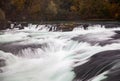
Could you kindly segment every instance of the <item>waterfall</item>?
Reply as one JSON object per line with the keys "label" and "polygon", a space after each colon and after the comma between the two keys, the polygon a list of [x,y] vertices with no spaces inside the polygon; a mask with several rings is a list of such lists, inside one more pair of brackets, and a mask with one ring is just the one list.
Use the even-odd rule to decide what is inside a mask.
{"label": "waterfall", "polygon": [[[87,30],[83,30],[85,29],[79,26],[73,29],[73,31],[62,32],[62,30],[57,31],[53,31],[57,28],[55,26],[49,25],[49,27],[44,25],[35,25],[29,24],[28,27],[23,27],[25,28],[20,30],[18,29],[8,29],[0,32],[0,59],[4,60],[4,66],[2,66],[0,61],[0,81],[100,81],[104,79],[108,81],[107,79],[112,71],[113,70],[120,66],[116,65],[119,64],[119,56],[115,51],[115,55],[117,56],[112,55],[109,59],[106,57],[107,59],[97,57],[100,53],[100,55],[104,54],[104,52],[112,50],[120,50],[120,40],[119,36],[120,32],[120,28],[108,28],[108,29],[103,26],[98,25],[90,26],[89,26]],[[95,62],[99,62],[98,66],[92,65],[94,56],[96,56],[97,60],[94,60]],[[108,65],[101,67],[106,61]],[[99,67],[99,71],[96,71],[97,67]],[[98,60],[104,59],[104,61],[100,61]],[[113,62],[112,64],[107,61]],[[50,31],[51,27],[53,29]],[[114,57],[115,59],[112,58]],[[89,63],[88,65],[86,64]]]}

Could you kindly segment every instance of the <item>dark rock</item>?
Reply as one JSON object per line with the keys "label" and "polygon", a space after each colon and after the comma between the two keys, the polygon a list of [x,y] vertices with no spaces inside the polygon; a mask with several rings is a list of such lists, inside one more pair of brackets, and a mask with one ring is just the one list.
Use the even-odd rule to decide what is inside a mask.
{"label": "dark rock", "polygon": [[4,59],[0,59],[0,67],[4,67],[6,64],[5,65],[5,60]]}
{"label": "dark rock", "polygon": [[119,67],[111,70],[110,71],[107,75],[106,73],[107,78],[101,81],[120,81],[120,67]]}
{"label": "dark rock", "polygon": [[42,48],[48,47],[48,45],[46,43],[42,44],[33,44],[21,45],[17,45],[17,43],[15,44],[9,43],[7,44],[0,44],[0,50],[4,51],[5,52],[9,52],[16,55],[20,53],[22,54],[21,51],[25,49],[30,48],[34,53],[35,49],[39,48],[43,49]]}
{"label": "dark rock", "polygon": [[115,31],[116,34],[115,35],[110,38],[113,38],[115,40],[120,39],[120,31]]}
{"label": "dark rock", "polygon": [[[100,40],[98,38],[100,37],[94,37],[94,34],[86,34],[84,35],[80,35],[72,38],[71,40],[81,42],[86,42],[92,45],[97,45],[95,44],[102,46],[104,46],[108,44],[116,43],[118,42],[114,41],[115,40],[114,37],[116,36],[109,37],[113,39]],[[98,36],[99,36],[99,35],[98,34]],[[103,39],[104,39],[104,38],[103,37]]]}
{"label": "dark rock", "polygon": [[89,25],[90,24],[83,24],[83,27],[86,31],[88,29]]}
{"label": "dark rock", "polygon": [[[118,63],[120,63],[120,59],[119,61],[120,57],[120,50],[107,50],[109,51],[105,51],[97,53],[91,57],[89,61],[86,63],[82,65],[78,66],[74,68],[74,73],[75,71],[76,77],[73,79],[76,81],[81,81],[79,80],[83,81],[87,81],[92,78],[106,71],[111,70],[112,67]],[[117,77],[119,74],[120,76],[120,67],[119,70],[118,74],[116,74],[116,77],[117,79],[114,78],[114,77],[110,79],[110,78],[107,80],[104,81],[118,81],[120,80],[120,77]],[[107,75],[110,76],[110,75],[111,74]],[[115,73],[113,73],[114,74],[115,76]]]}
{"label": "dark rock", "polygon": [[8,23],[5,21],[0,21],[0,30],[2,30],[6,29],[10,27]]}
{"label": "dark rock", "polygon": [[111,28],[120,27],[120,25],[118,24],[105,24],[105,28]]}

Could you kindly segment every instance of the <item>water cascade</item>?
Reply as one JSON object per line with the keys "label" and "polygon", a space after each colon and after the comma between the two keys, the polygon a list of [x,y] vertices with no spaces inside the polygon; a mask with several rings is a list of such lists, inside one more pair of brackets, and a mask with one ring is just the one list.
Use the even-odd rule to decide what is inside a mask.
{"label": "water cascade", "polygon": [[[118,57],[120,57],[118,53],[120,49],[120,28],[109,28],[107,29],[103,26],[98,25],[94,25],[94,27],[90,26],[89,26],[87,30],[85,30],[81,27],[77,27],[72,30],[74,31],[70,31],[62,32],[62,30],[57,31],[53,31],[57,28],[55,26],[49,25],[49,27],[44,25],[40,25],[36,27],[36,25],[29,24],[29,26],[27,27],[23,27],[25,28],[20,30],[18,29],[10,29],[4,30],[0,32],[0,81],[99,81],[103,80],[106,81],[118,81],[116,80],[109,80],[109,75],[112,75],[113,70],[120,68],[119,66],[117,66],[120,62]],[[108,52],[112,50],[115,51],[115,55],[108,53]],[[111,55],[112,56],[108,58],[103,54],[107,54],[107,56]]]}

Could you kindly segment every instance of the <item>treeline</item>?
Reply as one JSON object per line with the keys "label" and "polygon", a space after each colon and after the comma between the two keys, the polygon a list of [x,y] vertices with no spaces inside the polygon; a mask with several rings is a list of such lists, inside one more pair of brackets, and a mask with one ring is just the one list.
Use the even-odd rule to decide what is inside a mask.
{"label": "treeline", "polygon": [[120,18],[120,0],[1,0],[0,3],[0,20],[20,21],[41,21],[64,20],[77,20],[98,19],[106,19],[119,20]]}

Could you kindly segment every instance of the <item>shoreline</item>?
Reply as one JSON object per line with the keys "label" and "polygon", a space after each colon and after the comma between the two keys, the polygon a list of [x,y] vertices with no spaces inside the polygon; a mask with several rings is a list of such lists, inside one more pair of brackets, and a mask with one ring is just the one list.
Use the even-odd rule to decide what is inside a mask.
{"label": "shoreline", "polygon": [[47,25],[51,25],[59,27],[57,28],[61,27],[61,28],[66,30],[73,29],[74,27],[81,26],[85,27],[84,26],[86,27],[87,26],[97,25],[97,24],[101,25],[105,25],[107,27],[120,27],[120,21],[114,20],[115,21],[111,20],[107,20],[103,19],[105,20],[101,19],[103,20],[96,19],[98,20],[93,19],[95,20],[81,20],[77,21],[79,20],[73,21],[58,21],[60,20],[56,21],[18,21],[14,22],[10,21],[0,21],[0,30],[5,30],[3,29],[11,28],[11,24],[15,25],[14,26],[15,29],[16,27],[22,29],[26,26],[30,25],[28,24],[32,24],[35,25],[33,24],[40,25],[44,25],[42,24]]}

